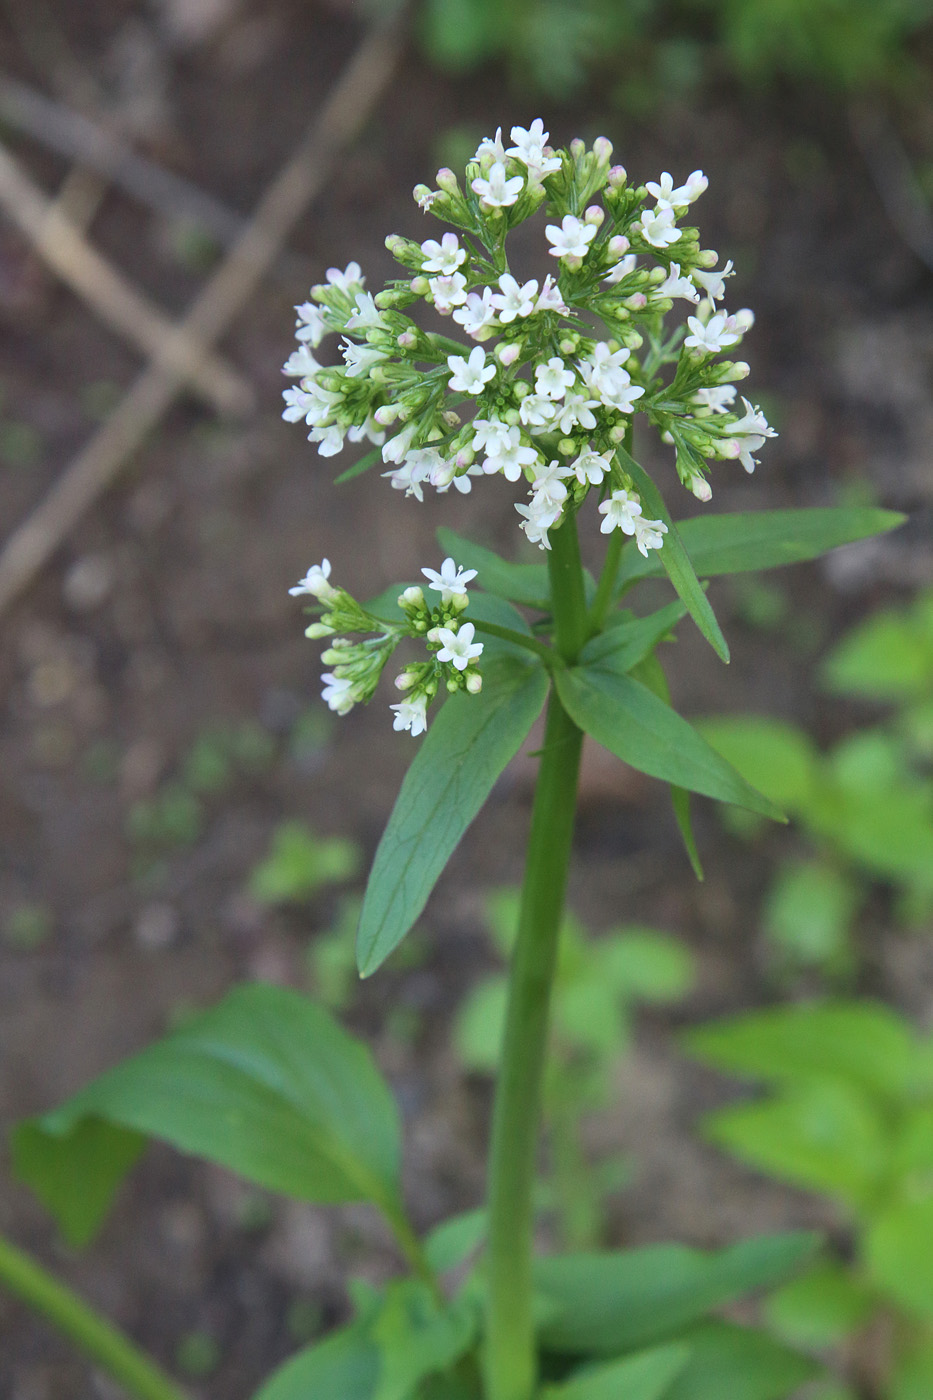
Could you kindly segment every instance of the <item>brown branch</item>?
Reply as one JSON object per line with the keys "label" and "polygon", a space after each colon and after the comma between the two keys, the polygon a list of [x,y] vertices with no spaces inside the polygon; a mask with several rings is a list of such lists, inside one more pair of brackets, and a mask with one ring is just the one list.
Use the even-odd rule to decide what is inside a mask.
{"label": "brown branch", "polygon": [[400,23],[374,26],[362,42],[300,144],[263,197],[250,224],[220,268],[214,274],[179,327],[172,332],[179,348],[171,363],[152,364],[139,377],[108,421],[70,464],[34,512],[13,535],[0,555],[0,613],[22,591],[157,423],[174,400],[192,361],[221,335],[253,291],[309,202],[323,187],[338,153],[359,133],[388,84],[401,54]]}

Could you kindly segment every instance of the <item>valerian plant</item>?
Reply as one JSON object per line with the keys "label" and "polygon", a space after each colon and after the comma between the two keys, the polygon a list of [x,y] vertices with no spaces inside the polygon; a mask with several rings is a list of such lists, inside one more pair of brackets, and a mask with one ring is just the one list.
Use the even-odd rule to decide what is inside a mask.
{"label": "valerian plant", "polygon": [[[754,319],[722,308],[730,264],[704,248],[687,215],[708,184],[701,172],[634,185],[603,139],[554,151],[540,120],[482,142],[461,183],[448,169],[414,193],[421,210],[449,225],[438,238],[388,240],[404,274],[373,296],[356,263],[330,273],[298,310],[298,348],[287,363],[286,418],[304,421],[324,458],[363,438],[375,445],[343,478],[381,461],[391,485],[419,501],[426,491],[465,493],[486,477],[503,478],[523,496],[511,505],[545,562],[514,564],[444,529],[438,559],[364,606],[322,560],[291,591],[314,601],[310,636],[325,640],[325,701],[342,715],[371,698],[399,644],[422,649],[396,671],[395,723],[419,743],[375,857],[359,919],[358,969],[372,975],[413,926],[457,842],[546,707],[497,1080],[485,1207],[419,1236],[403,1198],[400,1114],[368,1051],[303,994],[274,986],[245,985],[13,1135],[13,1167],[54,1213],[71,1244],[88,1242],[105,1216],[114,1190],[152,1136],[238,1172],[253,1183],[312,1203],[367,1201],[387,1219],[410,1271],[380,1292],[354,1285],[352,1321],[290,1361],[261,1388],[256,1400],[592,1400],[623,1395],[626,1400],[780,1400],[816,1371],[816,1365],[754,1328],[709,1317],[715,1307],[790,1277],[815,1248],[806,1233],[759,1238],[706,1252],[671,1244],[621,1252],[535,1257],[535,1181],[548,1019],[572,840],[579,759],[585,732],[632,766],[671,785],[676,817],[697,870],[687,795],[692,791],[774,817],[781,815],[671,707],[657,649],[687,612],[723,661],[729,651],[700,578],[794,562],[898,523],[881,510],[807,510],[697,517],[676,525],[655,482],[633,455],[636,417],[670,446],[679,480],[701,503],[710,500],[710,463],[735,460],[750,471],[771,429],[753,403],[735,397],[748,366],[730,358]],[[11,1246],[3,1248],[0,1275],[140,1396],[176,1400],[174,1385]],[[540,214],[539,275],[520,281],[506,251],[511,231]],[[641,579],[668,575],[677,598],[648,615],[621,605]],[[606,538],[598,579],[581,565],[578,524]],[[322,365],[313,353],[329,333],[343,336],[339,363]]]}

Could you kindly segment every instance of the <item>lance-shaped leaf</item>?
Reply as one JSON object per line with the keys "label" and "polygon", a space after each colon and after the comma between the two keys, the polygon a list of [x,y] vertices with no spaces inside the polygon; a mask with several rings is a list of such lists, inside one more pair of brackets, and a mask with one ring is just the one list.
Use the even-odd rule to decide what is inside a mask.
{"label": "lance-shaped leaf", "polygon": [[355,1323],[348,1327],[307,1348],[288,1360],[269,1377],[255,1394],[252,1400],[329,1400],[373,1400],[378,1385],[380,1366],[379,1348],[368,1336],[365,1328]]}
{"label": "lance-shaped leaf", "polygon": [[823,1368],[809,1357],[800,1355],[759,1329],[711,1320],[699,1324],[684,1334],[683,1341],[690,1353],[687,1363],[664,1396],[664,1400],[784,1400],[798,1393],[799,1387],[821,1373]]}
{"label": "lance-shaped leaf", "polygon": [[651,478],[627,451],[621,446],[616,449],[616,454],[625,469],[632,478],[643,503],[645,517],[660,518],[666,524],[667,530],[662,547],[658,552],[661,565],[700,631],[723,661],[729,662],[729,650],[711,606],[699,581],[691,558],[660,493]]}
{"label": "lance-shaped leaf", "polygon": [[[61,1107],[18,1128],[13,1145],[15,1171],[52,1208],[69,1238],[80,1240],[99,1222],[107,1201],[90,1222],[82,1197],[98,1185],[87,1154],[88,1123],[101,1122],[117,1130],[114,1147],[127,1132],[162,1139],[182,1151],[219,1163],[261,1186],[310,1202],[370,1201],[397,1218],[399,1201],[400,1129],[397,1108],[366,1047],[350,1036],[320,1007],[295,991],[256,983],[233,989],[218,1006],[193,1018],[166,1038],[100,1076]],[[70,1175],[71,1196],[56,1190],[55,1183]],[[130,1164],[129,1142],[124,1144],[124,1168]],[[111,1190],[117,1186],[118,1172],[110,1172]]]}
{"label": "lance-shaped leaf", "polygon": [[544,1387],[540,1400],[621,1400],[664,1400],[675,1377],[683,1371],[689,1357],[689,1348],[679,1344],[640,1353],[609,1362],[585,1367],[561,1384]]}
{"label": "lance-shaped leaf", "polygon": [[375,971],[411,928],[465,830],[481,808],[500,773],[518,751],[543,706],[548,687],[547,675],[540,667],[500,655],[483,671],[483,690],[476,696],[459,693],[448,699],[428,730],[407,774],[375,856],[363,904],[357,942],[358,966],[363,977]]}
{"label": "lance-shaped leaf", "polygon": [[680,787],[783,821],[781,811],[767,798],[753,788],[682,717],[638,681],[595,666],[579,666],[554,674],[560,698],[574,722],[594,739],[636,769]]}
{"label": "lance-shaped leaf", "polygon": [[[678,523],[680,537],[698,576],[704,577],[767,569],[814,559],[836,547],[889,531],[904,523],[905,517],[899,513],[873,508],[812,508],[696,516]],[[627,584],[639,578],[663,576],[662,560],[652,552],[646,560],[633,549],[626,549],[618,583]]]}
{"label": "lance-shaped leaf", "polygon": [[537,1260],[535,1267],[535,1284],[548,1304],[539,1333],[543,1348],[577,1354],[618,1354],[668,1341],[714,1308],[759,1289],[772,1287],[786,1280],[812,1257],[821,1240],[810,1232],[794,1232],[747,1240],[718,1251],[704,1251],[674,1244],[663,1244],[617,1253],[565,1255]]}
{"label": "lance-shaped leaf", "polygon": [[674,602],[644,617],[627,617],[615,622],[585,644],[580,657],[583,664],[593,664],[622,673],[628,672],[646,658],[684,616],[687,607],[681,602]]}

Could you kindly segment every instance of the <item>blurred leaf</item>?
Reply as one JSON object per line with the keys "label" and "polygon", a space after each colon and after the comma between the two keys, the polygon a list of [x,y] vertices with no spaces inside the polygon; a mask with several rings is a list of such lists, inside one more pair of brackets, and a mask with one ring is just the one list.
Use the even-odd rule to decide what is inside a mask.
{"label": "blurred leaf", "polygon": [[692,956],[681,941],[667,934],[647,928],[627,926],[608,933],[594,945],[594,956],[602,973],[613,985],[616,991],[627,998],[662,1004],[675,1002],[687,994],[693,985],[695,974]]}
{"label": "blurred leaf", "polygon": [[310,898],[328,884],[345,882],[357,873],[361,862],[361,853],[357,844],[347,839],[318,837],[300,822],[290,821],[279,824],[273,834],[270,855],[252,870],[249,881],[249,891],[259,902],[271,905],[300,902]]}
{"label": "blurred leaf", "polygon": [[882,1212],[871,1222],[865,1240],[865,1258],[873,1281],[900,1306],[933,1321],[933,1195],[927,1194],[923,1199],[898,1202]]}
{"label": "blurred leaf", "polygon": [[902,610],[889,610],[874,614],[847,634],[828,656],[822,667],[821,678],[826,688],[838,693],[888,700],[922,699],[933,691],[933,636],[926,636],[923,630]]}
{"label": "blurred leaf", "polygon": [[801,1276],[785,1284],[766,1301],[766,1316],[769,1324],[782,1338],[795,1345],[810,1349],[831,1346],[858,1330],[867,1322],[877,1305],[877,1298],[851,1271],[834,1260],[825,1259]]}
{"label": "blurred leaf", "polygon": [[915,1337],[899,1348],[893,1366],[887,1393],[887,1400],[928,1400],[933,1393],[933,1342],[930,1338]]}
{"label": "blurred leaf", "polygon": [[355,1323],[292,1357],[274,1372],[254,1395],[253,1400],[345,1400],[374,1400],[379,1371],[379,1351],[360,1326]]}
{"label": "blurred leaf", "polygon": [[862,898],[862,892],[856,880],[846,872],[820,861],[784,864],[767,893],[762,917],[766,933],[796,964],[843,970],[851,959],[850,938],[851,923]]}
{"label": "blurred leaf", "polygon": [[603,1364],[585,1366],[561,1384],[546,1386],[541,1390],[541,1400],[621,1400],[659,1400],[668,1395],[671,1383],[683,1370],[690,1354],[686,1346],[673,1345],[635,1354]]}
{"label": "blurred leaf", "polygon": [[[814,1233],[798,1232],[749,1239],[722,1250],[708,1252],[673,1244],[657,1245],[616,1253],[568,1255],[538,1259],[535,1264],[536,1286],[553,1307],[541,1324],[540,1337],[543,1348],[567,1353],[615,1354],[660,1343],[681,1334],[683,1329],[713,1309],[760,1288],[773,1287],[791,1275],[809,1259],[820,1241]],[[717,1399],[731,1393],[725,1388]]]}
{"label": "blurred leaf", "polygon": [[[367,1049],[341,1029],[322,1009],[295,991],[254,983],[233,989],[217,1006],[192,1018],[169,1036],[105,1073],[59,1108],[18,1128],[13,1138],[16,1173],[47,1201],[68,1237],[88,1235],[87,1192],[106,1193],[98,1178],[102,1149],[93,1138],[95,1119],[132,1132],[135,1150],[124,1132],[117,1141],[109,1131],[102,1140],[108,1154],[119,1148],[124,1172],[138,1150],[138,1133],[165,1140],[181,1151],[209,1159],[264,1187],[312,1202],[371,1201],[390,1212],[398,1208],[400,1131],[397,1108]],[[119,1179],[114,1155],[103,1156],[111,1191]],[[71,1192],[50,1195],[48,1182],[62,1183],[70,1174]]]}
{"label": "blurred leaf", "polygon": [[544,704],[548,688],[547,676],[539,666],[533,668],[504,656],[484,669],[484,685],[480,695],[451,695],[431,725],[408,772],[374,860],[365,896],[357,943],[359,968],[364,977],[373,973],[411,928],[466,828],[480,810],[500,773],[517,753]]}
{"label": "blurred leaf", "polygon": [[781,806],[794,810],[807,801],[812,786],[817,777],[820,756],[807,735],[801,730],[789,724],[756,716],[724,716],[697,721],[697,727],[712,747],[732,764],[745,779]]}
{"label": "blurred leaf", "polygon": [[92,1239],[106,1216],[114,1193],[147,1144],[144,1134],[90,1116],[79,1122],[72,1130],[64,1151],[59,1138],[47,1134],[40,1120],[23,1122],[13,1130],[11,1148],[13,1172],[17,1179],[28,1184],[57,1221],[68,1244],[74,1247],[82,1247]]}
{"label": "blurred leaf", "polygon": [[488,1214],[485,1208],[479,1208],[451,1217],[434,1228],[424,1240],[425,1256],[432,1269],[439,1273],[443,1273],[462,1264],[475,1251],[482,1245],[486,1237],[488,1226]]}
{"label": "blurred leaf", "polygon": [[806,1381],[819,1374],[822,1369],[810,1359],[788,1349],[762,1331],[729,1323],[708,1321],[688,1330],[682,1338],[691,1351],[687,1366],[665,1395],[663,1400],[784,1400]]}
{"label": "blurred leaf", "polygon": [[475,1072],[493,1074],[498,1066],[504,1029],[508,992],[507,977],[501,975],[488,978],[474,987],[460,1009],[454,1026],[454,1038],[458,1056],[465,1068]]}
{"label": "blurred leaf", "polygon": [[389,1284],[378,1315],[370,1327],[370,1334],[380,1351],[379,1378],[373,1400],[405,1400],[415,1393],[419,1382],[428,1376],[446,1370],[466,1352],[474,1339],[477,1319],[471,1299],[463,1296],[449,1303],[440,1301],[428,1285],[418,1279],[401,1279]]}

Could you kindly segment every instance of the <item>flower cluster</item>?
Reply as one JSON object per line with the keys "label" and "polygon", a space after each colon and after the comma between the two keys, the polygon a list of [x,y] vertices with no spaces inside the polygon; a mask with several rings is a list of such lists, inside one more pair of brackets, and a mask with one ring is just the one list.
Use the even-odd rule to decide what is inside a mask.
{"label": "flower cluster", "polygon": [[400,642],[408,636],[421,639],[431,655],[427,661],[408,664],[396,678],[395,685],[407,698],[390,707],[395,714],[394,728],[418,735],[427,728],[426,708],[442,686],[450,693],[463,689],[475,694],[482,688],[482,679],[475,664],[483,650],[483,643],[474,641],[475,627],[461,618],[468,604],[467,584],[476,577],[476,571],[459,569],[452,558],[446,558],[439,571],[423,568],[429,591],[440,594],[440,602],[429,607],[420,586],[407,587],[397,599],[402,621],[390,622],[375,616],[343,589],[330,582],[331,565],[327,559],[311,567],[303,579],[288,592],[313,597],[321,607],[320,619],[305,630],[311,639],[329,639],[321,660],[334,668],[323,675],[323,699],[340,716],[371,699],[384,668]]}
{"label": "flower cluster", "polygon": [[[476,477],[495,476],[528,484],[528,499],[515,505],[527,537],[545,549],[568,508],[576,511],[592,488],[601,497],[602,531],[623,530],[643,553],[663,546],[666,524],[646,518],[618,448],[629,443],[634,414],[640,413],[674,449],[681,482],[704,502],[712,495],[707,477],[709,460],[738,458],[749,472],[765,439],[775,435],[760,410],[744,399],[738,412],[735,384],[749,373],[746,363],[728,359],[754,321],[750,310],[729,314],[722,305],[733,264],[700,247],[698,232],[684,221],[708,182],[698,170],[678,186],[669,172],[644,185],[632,185],[605,138],[555,151],[539,118],[529,128],[513,127],[508,147],[500,131],[480,144],[462,185],[450,169],[438,172],[436,189],[416,187],[417,204],[453,228],[420,243],[393,234],[386,244],[406,274],[373,296],[357,264],[332,270],[298,310],[298,347],[284,367],[297,383],[285,391],[287,420],[304,421],[323,456],[366,437],[379,448],[392,486],[422,501],[425,489],[470,491]],[[544,206],[543,260],[551,265],[543,277],[518,278],[507,261],[507,234]],[[342,335],[340,365],[322,366],[312,353],[329,332]],[[423,327],[410,313],[420,305],[448,320],[461,338]],[[676,301],[687,304],[686,321],[671,329],[666,321]]]}

